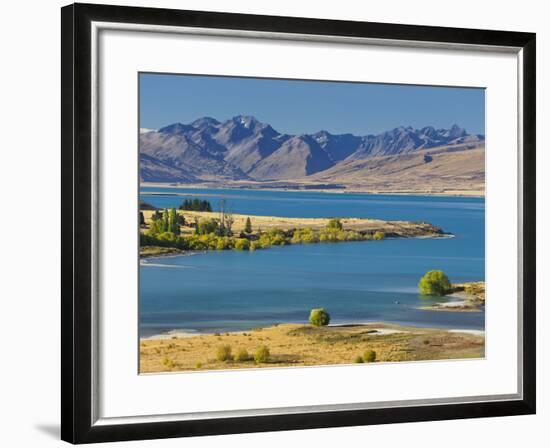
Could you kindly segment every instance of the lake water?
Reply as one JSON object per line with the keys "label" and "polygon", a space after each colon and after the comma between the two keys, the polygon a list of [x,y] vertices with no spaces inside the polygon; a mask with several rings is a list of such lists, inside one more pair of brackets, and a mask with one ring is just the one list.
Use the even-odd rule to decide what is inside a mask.
{"label": "lake water", "polygon": [[[326,307],[332,318],[331,323],[360,322],[384,322],[444,328],[471,329],[484,329],[484,312],[465,313],[419,310],[420,306],[451,299],[442,297],[426,299],[417,293],[418,279],[429,269],[442,269],[455,282],[484,280],[484,224],[485,206],[483,198],[451,198],[439,197],[243,190],[142,188],[142,192],[176,192],[210,200],[215,210],[222,198],[233,213],[295,217],[363,217],[393,220],[427,221],[453,234],[455,238],[435,239],[398,239],[378,241],[284,246],[251,252],[217,251],[194,255],[149,259],[140,267],[140,336],[144,337],[170,331],[222,332],[244,330],[285,322],[306,322],[311,308]],[[143,200],[158,207],[177,207],[187,197],[141,195]]]}

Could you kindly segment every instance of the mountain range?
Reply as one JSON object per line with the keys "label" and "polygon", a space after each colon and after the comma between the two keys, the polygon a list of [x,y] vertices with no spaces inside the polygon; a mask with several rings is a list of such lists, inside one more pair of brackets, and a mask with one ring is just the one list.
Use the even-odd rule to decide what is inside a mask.
{"label": "mountain range", "polygon": [[[419,159],[413,166],[417,171],[419,162],[428,174],[437,163],[430,165],[436,158],[457,160],[456,154],[449,159],[449,154],[484,149],[484,135],[472,134],[455,124],[449,129],[436,129],[430,125],[417,130],[411,127],[400,127],[374,135],[332,134],[324,130],[311,134],[291,135],[278,132],[271,125],[261,122],[253,116],[240,115],[222,122],[210,117],[202,117],[188,124],[174,123],[156,130],[142,129],[140,133],[140,177],[142,182],[166,182],[187,183],[240,181],[245,182],[314,181],[351,183],[350,177],[355,184],[368,183],[372,174],[380,173],[380,165],[390,164],[397,167],[403,162]],[[473,176],[484,181],[484,163],[479,166],[470,166]]]}

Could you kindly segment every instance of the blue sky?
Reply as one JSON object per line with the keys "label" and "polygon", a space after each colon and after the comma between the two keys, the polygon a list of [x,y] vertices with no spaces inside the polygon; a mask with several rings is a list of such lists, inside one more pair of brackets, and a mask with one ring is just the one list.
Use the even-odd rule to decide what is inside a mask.
{"label": "blue sky", "polygon": [[400,126],[448,128],[456,123],[471,133],[484,133],[484,89],[333,82],[281,80],[203,76],[152,74],[140,74],[140,127],[154,129],[176,122],[189,123],[200,117],[209,116],[222,121],[237,115],[253,115],[261,121],[270,124],[280,133],[301,134],[326,130],[332,133],[352,133],[358,135],[376,134]]}

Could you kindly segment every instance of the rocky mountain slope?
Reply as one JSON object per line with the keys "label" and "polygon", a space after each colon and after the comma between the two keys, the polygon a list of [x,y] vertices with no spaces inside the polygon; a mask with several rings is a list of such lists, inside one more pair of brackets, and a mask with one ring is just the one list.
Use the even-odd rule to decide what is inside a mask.
{"label": "rocky mountain slope", "polygon": [[371,157],[360,160],[347,160],[329,169],[311,176],[308,181],[312,183],[328,184],[336,182],[345,186],[349,189],[384,192],[444,194],[468,194],[483,195],[485,186],[485,151],[483,146],[473,146],[469,143],[447,147],[438,147],[431,149],[423,149],[405,154]]}
{"label": "rocky mountain slope", "polygon": [[189,124],[174,123],[157,130],[140,130],[140,175],[142,181],[187,183],[208,182],[253,182],[298,181],[334,183],[349,185],[383,184],[393,176],[414,184],[420,181],[432,181],[441,184],[452,184],[454,179],[478,185],[484,182],[484,135],[469,134],[457,125],[447,129],[400,127],[375,135],[358,136],[350,134],[335,135],[323,130],[310,135],[294,135],[282,134],[251,116],[240,115],[222,122],[210,117],[200,118]]}

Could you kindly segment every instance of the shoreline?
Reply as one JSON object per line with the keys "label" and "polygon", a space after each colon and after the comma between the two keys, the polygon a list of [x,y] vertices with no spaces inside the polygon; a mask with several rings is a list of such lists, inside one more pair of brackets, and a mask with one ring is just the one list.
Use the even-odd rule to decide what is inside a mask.
{"label": "shoreline", "polygon": [[[147,260],[163,259],[177,257],[188,257],[196,255],[205,255],[211,252],[220,253],[226,251],[222,249],[194,250],[189,250],[173,248],[169,248],[167,249],[174,249],[165,253],[144,254],[140,252],[139,256],[140,266],[154,266],[153,264],[147,263]],[[393,240],[408,239],[415,240],[446,239],[455,238],[455,235],[451,234],[442,234],[444,235],[414,236],[407,237],[401,236],[387,237],[383,239],[389,241]],[[336,244],[335,242],[325,241],[320,241],[318,242],[309,244]],[[368,241],[355,240],[350,241],[344,241],[347,243],[363,243]],[[156,246],[143,246],[144,248],[159,247],[165,249],[164,247]],[[290,244],[287,246],[297,246],[301,244]]]}
{"label": "shoreline", "polygon": [[[333,329],[358,328],[366,328],[372,336],[405,333],[412,333],[409,329],[413,328],[421,332],[427,330],[457,333],[464,333],[480,335],[484,335],[486,330],[476,329],[444,328],[427,326],[425,327],[417,327],[413,325],[404,325],[381,321],[382,322],[347,322],[328,325],[324,328]],[[164,340],[168,340],[176,338],[191,338],[205,336],[226,336],[237,335],[256,331],[260,331],[274,327],[289,325],[306,326],[310,324],[303,322],[287,322],[285,323],[278,323],[264,327],[257,327],[245,330],[219,331],[215,331],[203,332],[195,330],[188,330],[184,329],[178,330],[171,330],[167,332],[144,337],[140,337],[140,341]]]}
{"label": "shoreline", "polygon": [[[147,265],[154,266],[154,264],[147,261],[150,260],[163,260],[167,258],[181,257],[186,257],[205,254],[209,251],[184,250],[174,248],[174,252],[160,253],[151,255],[143,254],[140,251],[139,258],[140,262],[140,266],[144,265],[147,266]],[[150,246],[144,246],[147,247],[152,247]]]}
{"label": "shoreline", "polygon": [[[375,362],[420,361],[450,359],[485,358],[485,330],[427,328],[376,322],[366,324],[341,324],[318,327],[307,324],[280,324],[244,331],[221,333],[198,333],[181,331],[165,335],[140,339],[140,374],[148,373],[180,371],[204,371],[252,368],[295,367],[371,363],[366,358],[366,353],[375,352]],[[267,357],[254,358],[260,349],[267,352]]]}
{"label": "shoreline", "polygon": [[453,291],[445,295],[453,299],[456,299],[448,302],[443,302],[432,305],[422,306],[418,307],[417,309],[429,311],[444,312],[483,312],[485,304],[485,281],[477,281],[451,285]]}
{"label": "shoreline", "polygon": [[[419,196],[442,197],[475,198],[484,199],[486,194],[479,191],[463,192],[439,192],[417,191],[387,190],[356,189],[338,188],[340,189],[325,188],[299,188],[255,187],[250,185],[244,186],[229,185],[187,184],[160,183],[154,182],[142,182],[139,187],[156,188],[187,189],[194,190],[208,189],[215,190],[254,191],[289,192],[306,192],[322,193],[345,194],[383,195],[396,196]],[[139,195],[164,195],[187,196],[193,195],[192,193],[184,194],[185,193],[157,192],[140,192]],[[208,194],[197,194],[197,196],[208,196]],[[215,196],[213,193],[209,195]]]}

